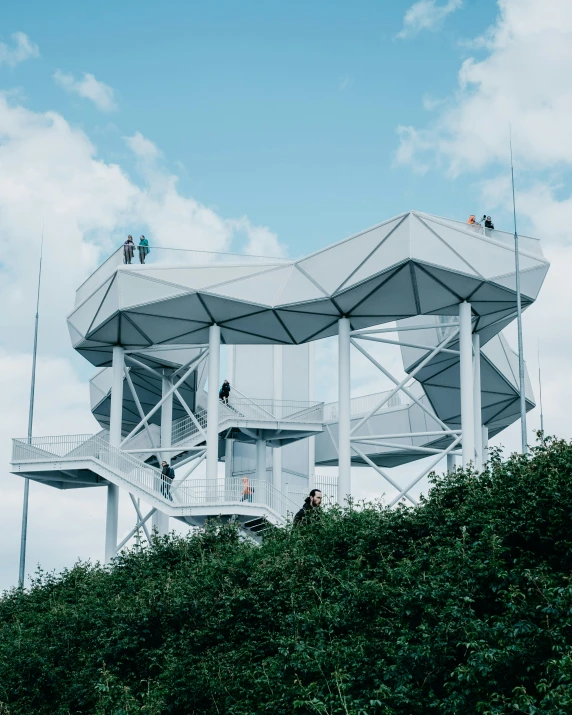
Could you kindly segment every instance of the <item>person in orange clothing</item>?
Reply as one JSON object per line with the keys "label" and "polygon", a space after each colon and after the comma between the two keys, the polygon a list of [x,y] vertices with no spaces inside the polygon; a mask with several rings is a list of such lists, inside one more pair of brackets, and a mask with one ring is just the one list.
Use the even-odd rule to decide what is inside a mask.
{"label": "person in orange clothing", "polygon": [[467,221],[468,224],[476,226],[480,226],[481,224],[476,221],[476,219],[475,215],[470,215]]}
{"label": "person in orange clothing", "polygon": [[254,490],[250,485],[247,477],[242,477],[243,489],[240,501],[245,501],[252,502],[253,498]]}

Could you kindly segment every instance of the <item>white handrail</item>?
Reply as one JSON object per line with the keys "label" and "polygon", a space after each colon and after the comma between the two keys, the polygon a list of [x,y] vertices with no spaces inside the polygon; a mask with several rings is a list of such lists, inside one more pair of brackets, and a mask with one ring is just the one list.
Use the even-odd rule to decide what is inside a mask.
{"label": "white handrail", "polygon": [[12,461],[16,464],[30,464],[51,461],[61,464],[86,460],[97,462],[119,478],[140,489],[168,506],[179,507],[214,506],[228,507],[234,513],[240,513],[241,504],[267,508],[283,519],[298,509],[296,504],[266,480],[232,478],[220,483],[218,481],[189,479],[172,487],[170,480],[165,480],[160,470],[149,465],[94,435],[70,435],[53,437],[33,437],[30,443],[28,438],[13,439]]}

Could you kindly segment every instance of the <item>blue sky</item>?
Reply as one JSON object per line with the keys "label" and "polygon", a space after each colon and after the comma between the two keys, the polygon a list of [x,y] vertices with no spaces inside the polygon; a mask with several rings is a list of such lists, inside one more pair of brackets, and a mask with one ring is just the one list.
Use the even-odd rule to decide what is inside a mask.
{"label": "blue sky", "polygon": [[[72,3],[11,5],[2,11],[5,42],[11,32],[22,28],[40,48],[40,58],[0,72],[3,87],[22,88],[26,106],[37,111],[56,110],[88,134],[104,159],[135,171],[123,137],[139,131],[162,150],[165,163],[180,179],[180,189],[226,216],[248,215],[253,222],[271,227],[293,256],[328,243],[411,207],[462,218],[474,208],[470,177],[457,182],[434,174],[419,176],[392,165],[398,141],[396,126],[424,122],[423,97],[446,98],[456,86],[459,61],[468,54],[460,43],[482,32],[497,14],[494,1],[467,2],[461,10],[448,16],[440,32],[422,32],[407,39],[396,39],[410,2],[246,2],[192,3],[172,2]],[[87,100],[65,93],[51,77],[57,69],[78,76],[87,71],[114,89],[119,109],[103,114]]]}
{"label": "blue sky", "polygon": [[[492,213],[498,228],[512,229],[508,155],[508,124],[513,123],[519,228],[540,238],[551,268],[537,302],[524,314],[525,354],[536,392],[537,350],[542,353],[545,424],[548,432],[569,438],[572,399],[570,309],[572,302],[572,132],[572,5],[569,0],[357,0],[350,2],[136,2],[5,3],[0,11],[0,385],[0,517],[6,537],[0,542],[0,589],[15,583],[23,481],[9,474],[10,437],[26,433],[38,253],[42,224],[46,237],[35,424],[35,435],[87,433],[97,429],[89,411],[90,365],[72,350],[64,318],[72,308],[76,288],[127,233],[146,234],[153,245],[303,255],[411,208],[462,220],[471,214]],[[32,485],[28,563],[58,569],[80,557],[101,558],[105,490],[57,490]],[[317,375],[335,387],[335,344],[324,348]],[[361,367],[353,372],[361,394],[383,388]],[[510,449],[519,447],[519,425],[514,425],[495,440]],[[376,497],[384,490],[378,479],[362,480],[360,496]],[[121,530],[132,525],[132,508],[121,505]],[[528,420],[530,442],[539,423],[539,409]],[[506,332],[511,345],[516,343],[513,325]]]}

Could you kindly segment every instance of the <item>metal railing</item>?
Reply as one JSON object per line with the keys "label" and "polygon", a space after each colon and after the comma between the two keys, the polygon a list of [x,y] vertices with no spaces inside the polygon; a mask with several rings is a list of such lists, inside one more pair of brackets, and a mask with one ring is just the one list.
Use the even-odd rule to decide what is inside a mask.
{"label": "metal railing", "polygon": [[[149,253],[146,257],[146,264],[152,264],[157,267],[164,266],[191,266],[218,263],[262,264],[267,263],[290,263],[292,259],[244,254],[193,250],[189,249],[169,248],[151,245]],[[84,282],[77,290],[75,304],[77,306],[90,295],[112,275],[118,267],[124,265],[123,245],[109,256]],[[136,243],[134,249],[134,254],[131,265],[135,268],[139,263],[139,257]]]}
{"label": "metal railing", "polygon": [[69,436],[41,437],[13,439],[12,463],[27,463],[55,461],[59,464],[84,460],[96,460],[117,476],[162,501],[167,505],[188,507],[217,505],[236,508],[239,514],[241,503],[269,508],[284,518],[297,509],[296,504],[267,481],[233,478],[225,482],[191,479],[167,484],[164,480],[161,471],[110,445],[99,437],[92,435],[73,435]]}
{"label": "metal railing", "polygon": [[[352,417],[356,417],[367,414],[382,400],[383,396],[389,394],[392,390],[352,398],[350,402],[350,413]],[[410,404],[408,399],[398,392],[385,403],[379,412],[392,408],[402,406],[406,406]],[[338,402],[324,404],[323,416],[324,422],[338,421],[339,417],[338,410]]]}
{"label": "metal railing", "polygon": [[236,505],[238,512],[241,504],[247,505],[267,507],[279,515],[285,518],[294,513],[298,510],[297,504],[267,481],[252,479],[247,479],[245,483],[242,478],[234,477],[225,481],[199,480],[194,479],[185,481],[178,485],[174,483],[171,490],[174,505],[213,506],[224,504],[228,506]]}
{"label": "metal railing", "polygon": [[[227,402],[219,402],[218,418],[219,422],[219,431],[232,424],[243,421],[305,423],[309,422],[319,424],[323,423],[323,403],[302,401],[249,398],[245,396],[231,394]],[[173,446],[192,439],[196,436],[203,438],[194,420],[187,416],[173,423],[172,434],[172,440]],[[207,410],[201,409],[195,413],[195,418],[202,429],[206,433],[207,419]]]}

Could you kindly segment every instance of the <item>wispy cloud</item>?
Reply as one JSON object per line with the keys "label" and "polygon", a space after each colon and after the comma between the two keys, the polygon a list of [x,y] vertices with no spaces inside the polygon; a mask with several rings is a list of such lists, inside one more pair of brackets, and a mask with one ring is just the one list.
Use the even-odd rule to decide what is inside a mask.
{"label": "wispy cloud", "polygon": [[412,5],[406,12],[404,17],[402,31],[396,36],[401,39],[407,38],[415,35],[424,30],[435,31],[440,29],[446,17],[461,7],[464,0],[447,0],[444,4],[438,5],[436,0],[420,0]]}
{"label": "wispy cloud", "polygon": [[161,152],[154,143],[139,132],[135,132],[134,136],[124,137],[124,138],[128,146],[139,159],[150,160],[155,160],[161,156]]}
{"label": "wispy cloud", "polygon": [[339,90],[342,91],[346,90],[353,82],[353,78],[348,74],[344,74],[340,76],[338,87],[339,85]]}
{"label": "wispy cloud", "polygon": [[16,32],[11,36],[15,44],[9,45],[0,41],[0,66],[5,65],[10,67],[14,67],[24,61],[31,58],[35,58],[39,56],[39,48],[35,43],[31,42],[28,36],[22,32]]}
{"label": "wispy cloud", "polygon": [[90,100],[102,111],[109,112],[117,109],[113,88],[106,84],[96,79],[95,76],[89,73],[84,73],[83,78],[79,81],[70,73],[65,73],[58,69],[54,74],[53,77],[57,84],[69,92]]}

